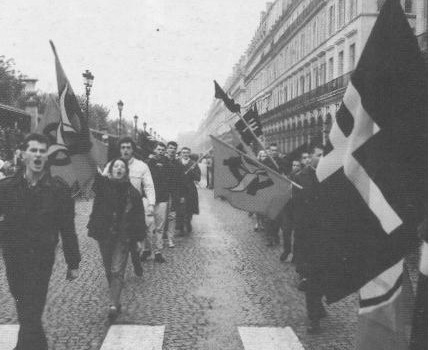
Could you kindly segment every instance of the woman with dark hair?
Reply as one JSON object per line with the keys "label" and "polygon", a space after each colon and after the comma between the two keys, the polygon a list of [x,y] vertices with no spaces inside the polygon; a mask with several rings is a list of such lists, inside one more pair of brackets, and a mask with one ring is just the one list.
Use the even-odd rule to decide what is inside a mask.
{"label": "woman with dark hair", "polygon": [[[142,250],[142,243],[146,235],[145,215],[140,193],[131,185],[128,175],[129,171],[127,162],[120,158],[116,158],[110,164],[107,177],[97,174],[94,186],[95,197],[92,211],[88,225],[88,234],[98,242],[110,290],[110,297],[109,318],[111,322],[115,320],[121,311],[120,298],[124,283],[124,276],[129,253],[133,249]],[[137,253],[131,255],[138,257]]]}

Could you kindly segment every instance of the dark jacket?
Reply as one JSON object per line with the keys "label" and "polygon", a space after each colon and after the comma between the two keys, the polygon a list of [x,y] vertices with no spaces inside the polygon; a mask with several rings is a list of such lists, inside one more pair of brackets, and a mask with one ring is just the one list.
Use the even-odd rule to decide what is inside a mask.
{"label": "dark jacket", "polygon": [[293,197],[292,208],[295,228],[311,228],[318,224],[316,216],[317,211],[316,206],[319,200],[319,185],[314,168],[306,167],[296,175],[292,176],[292,180],[304,188],[300,189],[293,185],[292,199]]}
{"label": "dark jacket", "polygon": [[118,184],[97,173],[93,189],[95,193],[95,198],[93,203],[93,207],[87,227],[89,236],[97,240],[108,239],[113,235],[114,216],[117,212],[122,200],[124,201],[122,211],[118,217],[118,233],[123,235],[125,239],[135,241],[142,241],[146,236],[146,229],[144,208],[140,194],[129,181],[119,184],[121,188],[118,188]]}
{"label": "dark jacket", "polygon": [[171,194],[172,196],[172,206],[171,210],[174,211],[179,207],[179,202],[180,198],[185,198],[186,192],[185,176],[184,176],[181,162],[176,159],[172,159],[168,158],[168,161],[172,168],[173,174]]}
{"label": "dark jacket", "polygon": [[195,181],[199,182],[201,179],[201,172],[199,166],[195,162],[191,161],[187,165],[183,165],[181,161],[180,165],[181,165],[184,178],[185,194],[185,208],[188,213],[193,214],[199,214],[199,205],[198,194],[197,189],[195,185]]}
{"label": "dark jacket", "polygon": [[148,165],[150,169],[154,184],[155,191],[156,195],[156,203],[164,202],[168,202],[171,195],[174,202],[177,203],[179,194],[179,187],[177,186],[175,169],[167,157],[162,156],[148,159]]}
{"label": "dark jacket", "polygon": [[30,188],[21,171],[15,175],[4,179],[0,181],[0,241],[5,250],[9,247],[31,246],[49,251],[54,250],[58,242],[60,233],[66,262],[71,270],[79,267],[80,255],[74,220],[75,213],[74,208],[74,201],[71,197],[70,188],[60,177],[53,177],[47,172],[35,187]]}

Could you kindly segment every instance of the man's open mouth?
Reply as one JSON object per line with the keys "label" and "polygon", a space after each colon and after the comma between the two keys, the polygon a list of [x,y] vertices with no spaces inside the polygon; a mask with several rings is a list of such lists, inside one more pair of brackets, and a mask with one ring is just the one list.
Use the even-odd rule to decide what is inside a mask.
{"label": "man's open mouth", "polygon": [[35,161],[34,159],[34,164],[38,166],[41,165],[42,165],[42,161],[40,159],[36,159]]}

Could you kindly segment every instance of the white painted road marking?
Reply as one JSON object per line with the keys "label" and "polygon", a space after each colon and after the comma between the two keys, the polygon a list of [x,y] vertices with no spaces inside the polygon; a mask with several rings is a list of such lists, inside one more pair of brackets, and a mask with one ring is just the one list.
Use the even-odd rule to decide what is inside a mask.
{"label": "white painted road marking", "polygon": [[100,350],[161,350],[164,336],[165,326],[152,326],[130,325],[115,325],[110,327],[106,337]]}
{"label": "white painted road marking", "polygon": [[0,328],[0,349],[12,349],[16,346],[17,342],[18,333],[19,329],[19,325],[1,325]]}
{"label": "white painted road marking", "polygon": [[304,350],[304,348],[295,334],[293,330],[289,327],[282,328],[268,327],[240,327],[238,328],[245,350]]}

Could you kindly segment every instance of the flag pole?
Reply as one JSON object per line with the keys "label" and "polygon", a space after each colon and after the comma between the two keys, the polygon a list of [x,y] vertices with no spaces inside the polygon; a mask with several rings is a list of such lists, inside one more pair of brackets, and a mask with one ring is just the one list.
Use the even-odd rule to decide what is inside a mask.
{"label": "flag pole", "polygon": [[[246,126],[249,130],[260,146],[262,150],[265,150],[265,146],[262,143],[258,138],[251,127],[239,112],[235,112],[236,115],[244,122]],[[280,168],[279,166],[272,156],[268,153],[267,154],[268,156],[279,172]]]}
{"label": "flag pole", "polygon": [[205,151],[205,153],[201,155],[195,163],[188,169],[187,170],[185,173],[185,175],[192,169],[207,155],[208,155],[213,148],[214,147],[210,147],[209,149]]}

